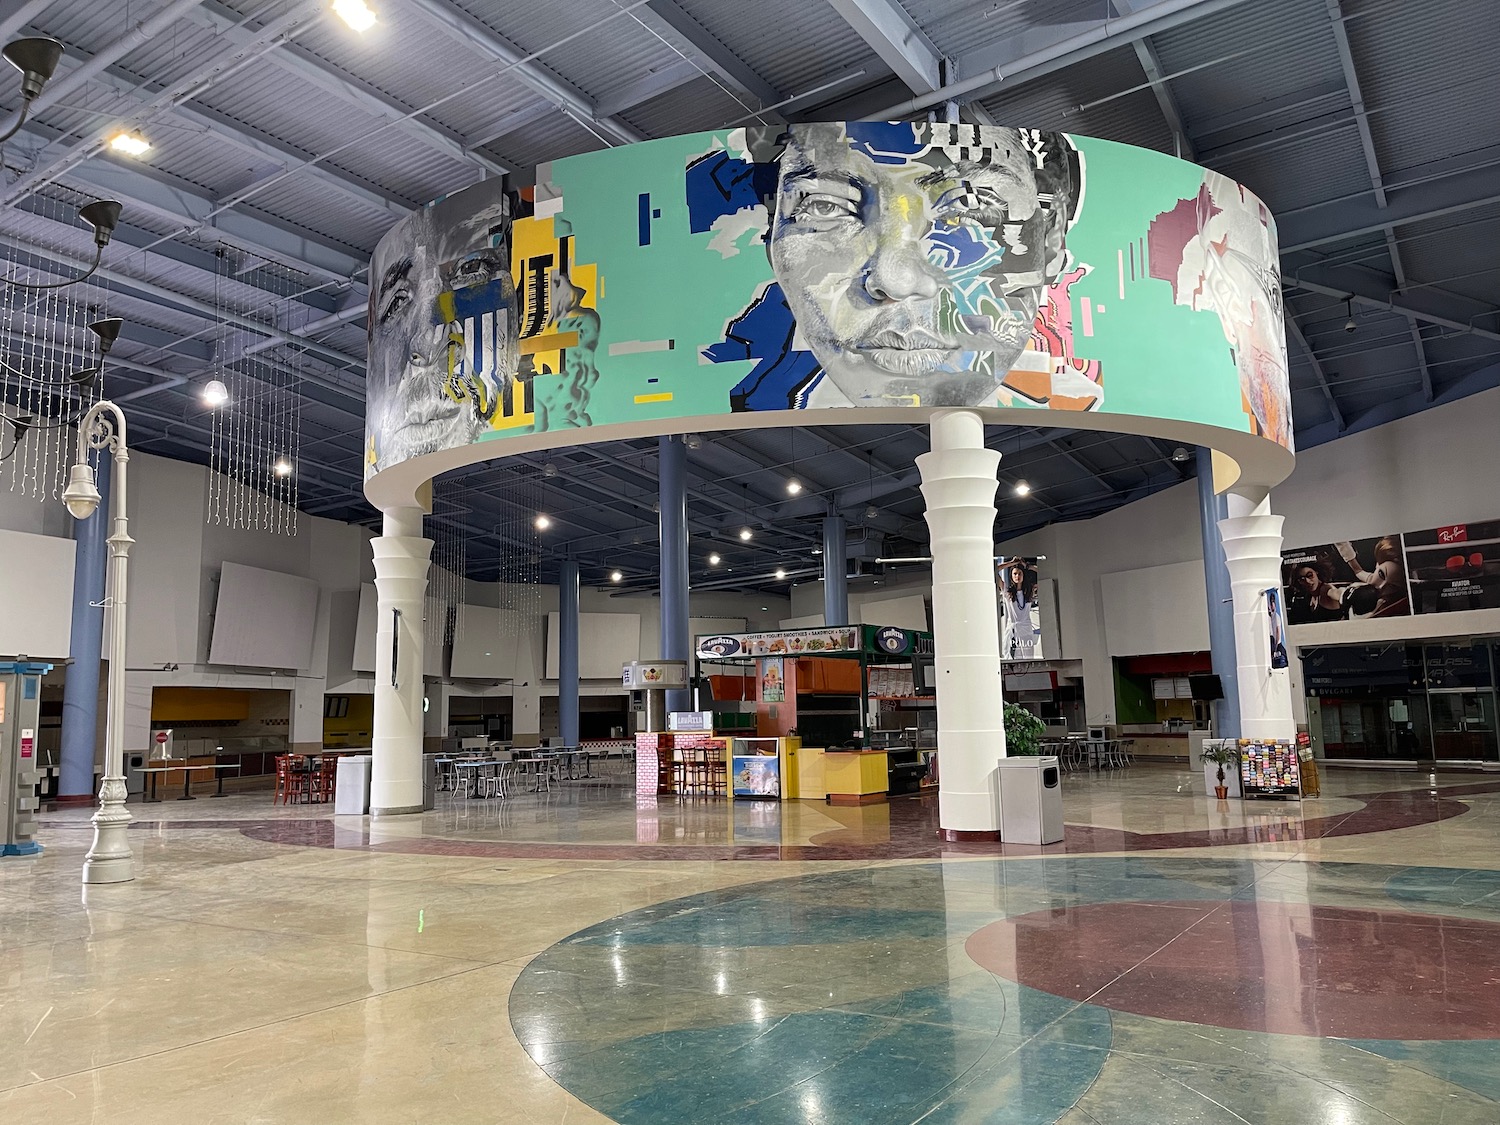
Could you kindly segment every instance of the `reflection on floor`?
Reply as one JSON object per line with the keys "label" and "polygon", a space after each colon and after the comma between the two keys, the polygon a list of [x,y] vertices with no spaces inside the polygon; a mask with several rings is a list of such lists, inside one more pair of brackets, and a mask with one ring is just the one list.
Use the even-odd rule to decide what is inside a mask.
{"label": "reflection on floor", "polygon": [[575,783],[504,802],[443,798],[429,815],[377,822],[270,804],[269,794],[132,807],[139,879],[123,886],[79,889],[88,810],[45,815],[42,858],[0,861],[0,1119],[21,1122],[554,1122],[1061,1123],[1065,1125],[1428,1125],[1495,1125],[1500,1109],[1500,783],[1464,775],[1333,773],[1319,801],[1243,805],[1203,798],[1200,775],[1141,766],[1116,776],[1067,779],[1068,841],[1046,851],[939,845],[924,801],[865,807],[636,799],[617,779]]}

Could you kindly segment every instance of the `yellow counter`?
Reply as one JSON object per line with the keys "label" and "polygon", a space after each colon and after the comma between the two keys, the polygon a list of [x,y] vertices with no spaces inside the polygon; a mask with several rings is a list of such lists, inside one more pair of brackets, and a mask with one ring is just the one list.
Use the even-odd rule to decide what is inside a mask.
{"label": "yellow counter", "polygon": [[889,784],[888,754],[883,750],[840,750],[830,749],[824,751],[824,774],[829,803],[836,805],[858,805],[886,801]]}

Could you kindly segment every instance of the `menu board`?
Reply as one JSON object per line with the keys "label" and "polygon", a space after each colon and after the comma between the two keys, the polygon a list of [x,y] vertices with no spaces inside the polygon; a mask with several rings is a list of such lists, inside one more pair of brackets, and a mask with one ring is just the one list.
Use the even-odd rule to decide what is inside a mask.
{"label": "menu board", "polygon": [[1292,742],[1284,740],[1241,739],[1238,743],[1241,763],[1241,787],[1243,796],[1300,796],[1300,776],[1297,752]]}

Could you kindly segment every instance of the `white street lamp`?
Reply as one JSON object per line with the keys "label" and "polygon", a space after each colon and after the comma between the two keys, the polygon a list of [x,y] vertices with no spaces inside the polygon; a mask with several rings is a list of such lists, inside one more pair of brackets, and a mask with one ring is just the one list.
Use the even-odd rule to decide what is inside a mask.
{"label": "white street lamp", "polygon": [[125,806],[127,793],[124,775],[124,690],[125,686],[128,554],[133,541],[128,535],[126,509],[126,469],[128,458],[125,417],[119,407],[107,400],[92,405],[79,424],[76,461],[61,497],[74,518],[82,520],[94,515],[101,499],[88,458],[90,449],[108,450],[114,461],[110,500],[109,577],[106,602],[109,608],[110,637],[104,774],[99,795],[99,807],[93,818],[94,839],[83,866],[82,879],[85,884],[115,883],[133,880],[133,859],[125,830],[132,818]]}

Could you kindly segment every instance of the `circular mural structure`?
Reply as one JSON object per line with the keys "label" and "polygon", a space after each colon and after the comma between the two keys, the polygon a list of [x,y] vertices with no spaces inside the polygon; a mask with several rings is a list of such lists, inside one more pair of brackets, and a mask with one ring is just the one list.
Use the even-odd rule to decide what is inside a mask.
{"label": "circular mural structure", "polygon": [[1041,424],[1152,435],[1214,448],[1216,485],[1275,485],[1292,470],[1291,423],[1275,223],[1258,197],[1220,174],[1150,150],[1058,132],[930,122],[852,122],[745,128],[670,138],[570,157],[539,168],[536,186],[516,191],[503,180],[485,181],[422,208],[387,233],[372,259],[365,463],[367,496],[378,508],[413,506],[423,485],[439,473],[512,452],[670,433],[808,424],[923,423],[936,409],[977,409],[989,424]]}

